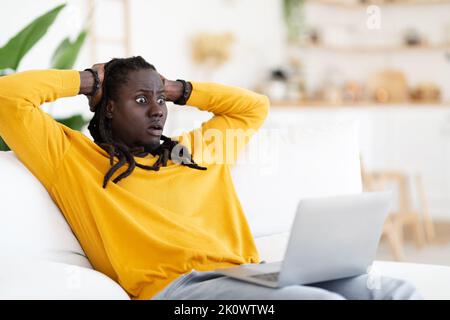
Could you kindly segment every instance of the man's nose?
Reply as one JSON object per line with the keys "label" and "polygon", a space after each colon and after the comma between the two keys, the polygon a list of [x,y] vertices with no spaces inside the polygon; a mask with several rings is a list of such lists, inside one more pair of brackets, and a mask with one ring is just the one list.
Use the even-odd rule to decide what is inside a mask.
{"label": "man's nose", "polygon": [[163,112],[162,107],[156,104],[152,104],[149,108],[148,112],[148,116],[153,118],[154,117],[161,117],[163,116]]}

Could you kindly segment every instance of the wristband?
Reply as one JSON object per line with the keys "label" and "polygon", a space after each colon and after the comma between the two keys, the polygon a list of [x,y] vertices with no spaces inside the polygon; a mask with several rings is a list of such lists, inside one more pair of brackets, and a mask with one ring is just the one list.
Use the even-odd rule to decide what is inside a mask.
{"label": "wristband", "polygon": [[179,99],[173,102],[178,105],[185,105],[190,96],[191,90],[186,81],[179,79],[178,79],[175,81],[181,82],[183,86],[182,94]]}
{"label": "wristband", "polygon": [[89,71],[94,77],[94,85],[92,90],[91,93],[90,93],[86,95],[93,96],[94,96],[97,91],[100,87],[100,80],[97,71],[94,70],[90,68],[88,68],[83,71]]}

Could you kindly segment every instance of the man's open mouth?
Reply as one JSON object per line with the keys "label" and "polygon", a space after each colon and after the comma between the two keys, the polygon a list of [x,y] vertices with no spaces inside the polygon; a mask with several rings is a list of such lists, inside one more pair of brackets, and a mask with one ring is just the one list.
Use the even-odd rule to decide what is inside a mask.
{"label": "man's open mouth", "polygon": [[152,135],[157,136],[161,136],[163,131],[163,126],[160,124],[156,124],[152,125],[147,128],[147,132]]}

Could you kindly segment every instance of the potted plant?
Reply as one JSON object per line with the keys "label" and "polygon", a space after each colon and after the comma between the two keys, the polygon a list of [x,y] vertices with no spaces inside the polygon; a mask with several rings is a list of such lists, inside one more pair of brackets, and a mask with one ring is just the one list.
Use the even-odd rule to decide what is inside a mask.
{"label": "potted plant", "polygon": [[301,38],[303,34],[304,30],[304,0],[283,0],[283,8],[284,20],[287,28],[288,42],[298,42]]}
{"label": "potted plant", "polygon": [[[47,31],[54,22],[59,13],[63,10],[66,4],[63,4],[56,7],[35,19],[20,31],[5,44],[0,50],[0,76],[16,72],[22,59],[37,42],[45,35]],[[72,68],[85,41],[87,34],[87,30],[83,29],[78,35],[76,39],[72,42],[69,38],[65,38],[59,45],[51,57],[50,67],[54,69],[70,69]],[[55,120],[75,130],[81,130],[89,121],[84,120],[81,114],[77,114],[70,117]],[[7,151],[10,149],[0,136],[0,151]]]}

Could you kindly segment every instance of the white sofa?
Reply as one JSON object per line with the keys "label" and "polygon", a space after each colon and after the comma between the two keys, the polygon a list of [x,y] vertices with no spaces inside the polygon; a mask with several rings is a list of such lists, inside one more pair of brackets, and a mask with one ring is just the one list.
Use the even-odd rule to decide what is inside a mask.
{"label": "white sofa", "polygon": [[[232,170],[235,185],[248,219],[262,258],[267,261],[278,261],[283,255],[296,203],[302,197],[361,192],[361,184],[356,125],[350,121],[340,123],[279,128],[268,121],[252,140],[239,158],[239,162]],[[125,291],[111,279],[93,269],[63,216],[44,188],[39,182],[11,152],[0,152],[0,289],[0,299],[130,299]],[[450,299],[450,267],[376,261],[374,265],[377,274],[407,279],[417,286],[426,299]]]}

